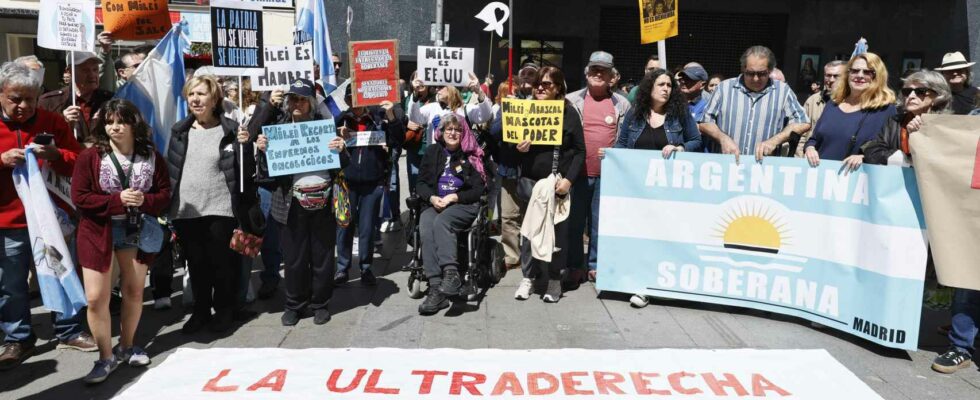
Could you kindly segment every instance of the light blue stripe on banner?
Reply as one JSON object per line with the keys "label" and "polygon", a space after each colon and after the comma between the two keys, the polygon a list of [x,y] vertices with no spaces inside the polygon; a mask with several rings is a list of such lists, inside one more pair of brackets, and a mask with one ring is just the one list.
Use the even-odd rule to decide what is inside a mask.
{"label": "light blue stripe on banner", "polygon": [[718,204],[741,195],[757,195],[767,197],[784,204],[792,210],[854,219],[880,225],[925,229],[925,223],[914,172],[908,168],[863,165],[857,172],[848,174],[841,173],[843,163],[836,161],[822,160],[819,167],[810,167],[804,159],[773,157],[767,157],[759,164],[750,156],[741,156],[741,165],[735,165],[733,156],[713,154],[681,153],[666,161],[658,151],[611,149],[604,154],[601,194],[611,196]]}
{"label": "light blue stripe on banner", "polygon": [[598,249],[600,271],[596,289],[639,294],[759,309],[808,319],[886,346],[911,350],[917,349],[923,280],[888,277],[877,273],[815,259],[805,259],[764,255],[751,256],[729,254],[726,249],[706,250],[701,246],[662,241],[616,237],[603,235],[599,238]]}

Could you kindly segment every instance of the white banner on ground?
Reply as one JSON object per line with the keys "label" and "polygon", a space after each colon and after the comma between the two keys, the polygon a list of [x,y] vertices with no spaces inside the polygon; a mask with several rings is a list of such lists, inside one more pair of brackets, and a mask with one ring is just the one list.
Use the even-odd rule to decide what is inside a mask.
{"label": "white banner on ground", "polygon": [[312,47],[311,41],[301,44],[282,46],[265,46],[264,50],[265,66],[265,73],[261,75],[251,75],[252,91],[287,90],[294,81],[299,78],[307,79],[311,81],[315,80],[313,75],[314,69]]}
{"label": "white banner on ground", "polygon": [[248,399],[271,398],[309,399],[437,399],[487,397],[506,399],[517,398],[577,399],[598,397],[616,399],[632,399],[640,396],[677,397],[688,399],[718,399],[736,397],[795,399],[881,399],[878,395],[824,350],[685,350],[669,349],[647,350],[522,350],[380,349],[180,349],[159,366],[152,369],[116,399]]}
{"label": "white banner on ground", "polygon": [[468,74],[474,72],[474,48],[435,47],[419,46],[417,50],[417,69],[420,73],[419,77],[425,85],[440,86],[466,86],[469,78]]}

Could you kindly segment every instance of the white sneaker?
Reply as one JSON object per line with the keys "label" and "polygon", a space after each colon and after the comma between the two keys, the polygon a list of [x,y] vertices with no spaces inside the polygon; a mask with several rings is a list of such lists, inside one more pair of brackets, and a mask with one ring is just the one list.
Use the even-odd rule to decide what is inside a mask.
{"label": "white sneaker", "polygon": [[642,308],[647,306],[650,302],[650,298],[646,296],[638,295],[634,294],[630,299],[630,303],[632,307],[638,308]]}
{"label": "white sneaker", "polygon": [[400,222],[401,221],[396,219],[390,222],[389,223],[387,227],[387,232],[396,232],[401,230],[403,228]]}
{"label": "white sneaker", "polygon": [[530,293],[532,289],[533,285],[532,280],[528,278],[523,278],[515,294],[515,299],[522,300],[526,300],[530,297]]}
{"label": "white sneaker", "polygon": [[381,225],[380,226],[380,231],[383,232],[389,232],[389,224],[391,224],[387,221],[383,221]]}
{"label": "white sneaker", "polygon": [[168,296],[163,298],[159,298],[154,300],[154,309],[157,310],[166,310],[171,308],[172,306],[171,300]]}

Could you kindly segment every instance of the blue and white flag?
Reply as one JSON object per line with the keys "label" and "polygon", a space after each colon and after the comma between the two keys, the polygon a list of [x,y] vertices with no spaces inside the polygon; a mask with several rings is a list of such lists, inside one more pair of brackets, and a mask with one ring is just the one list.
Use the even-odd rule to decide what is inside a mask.
{"label": "blue and white flag", "polygon": [[25,210],[33,257],[44,306],[49,310],[62,314],[67,318],[75,316],[87,304],[84,290],[80,280],[76,274],[72,258],[65,241],[60,223],[55,211],[56,207],[50,197],[42,174],[32,147],[28,147],[25,152],[25,162],[13,170],[13,179],[16,190]]}
{"label": "blue and white flag", "polygon": [[176,24],[150,53],[146,57],[127,84],[118,90],[115,97],[132,101],[143,115],[152,132],[154,143],[161,154],[166,154],[172,126],[187,116],[187,103],[182,93],[185,82],[185,70],[183,56],[190,45],[182,30],[185,21]]}
{"label": "blue and white flag", "polygon": [[735,163],[732,156],[681,153],[665,161],[661,152],[613,149],[606,152],[602,164],[598,250],[597,289],[751,308],[800,317],[890,347],[911,350],[917,349],[927,249],[924,220],[915,175],[907,168],[865,165],[853,173],[843,173],[840,161],[821,160],[819,167],[811,167],[802,159],[767,157],[763,162]]}
{"label": "blue and white flag", "polygon": [[327,18],[325,9],[324,0],[296,0],[295,20],[296,30],[294,37],[294,44],[312,41],[313,45],[314,61],[320,66],[320,81],[325,93],[330,93],[336,86],[336,73],[331,59],[332,53]]}

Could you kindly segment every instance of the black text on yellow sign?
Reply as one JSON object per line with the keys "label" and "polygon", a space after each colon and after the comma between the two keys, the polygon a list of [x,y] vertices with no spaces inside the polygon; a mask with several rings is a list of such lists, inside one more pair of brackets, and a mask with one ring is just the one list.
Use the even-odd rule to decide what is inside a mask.
{"label": "black text on yellow sign", "polygon": [[534,100],[504,99],[502,104],[503,132],[504,141],[510,143],[520,143],[524,141],[529,141],[535,145],[560,145],[562,138],[564,107],[564,100]]}

